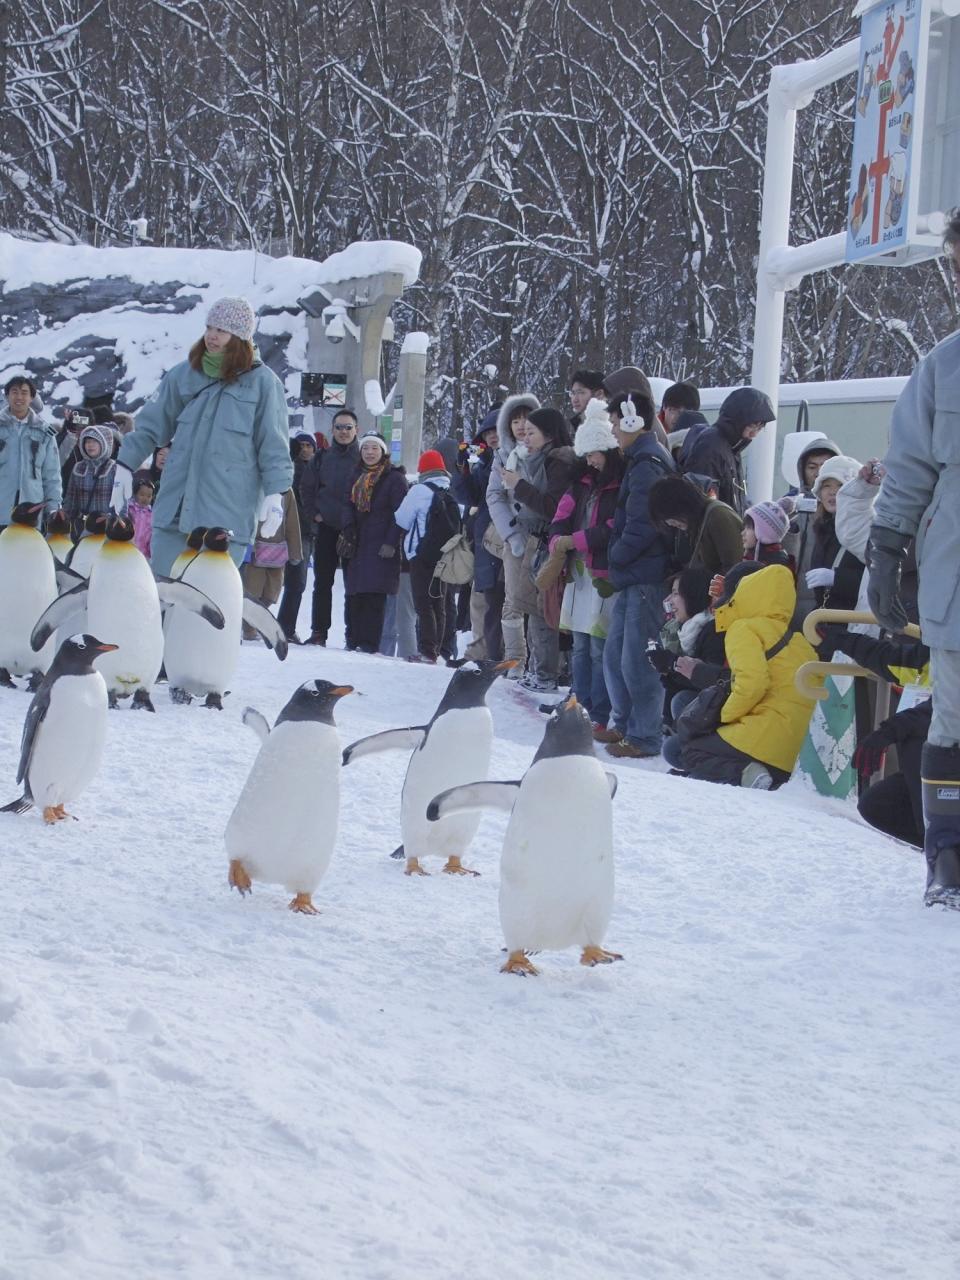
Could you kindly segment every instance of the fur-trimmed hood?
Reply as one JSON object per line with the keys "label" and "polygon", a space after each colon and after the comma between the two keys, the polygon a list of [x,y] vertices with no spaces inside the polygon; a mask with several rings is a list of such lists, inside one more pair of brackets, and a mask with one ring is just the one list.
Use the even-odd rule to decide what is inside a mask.
{"label": "fur-trimmed hood", "polygon": [[497,417],[497,428],[499,441],[498,452],[504,462],[511,452],[516,446],[517,442],[510,427],[510,423],[518,408],[524,408],[531,411],[538,409],[540,405],[538,398],[530,393],[524,393],[509,396],[504,400]]}

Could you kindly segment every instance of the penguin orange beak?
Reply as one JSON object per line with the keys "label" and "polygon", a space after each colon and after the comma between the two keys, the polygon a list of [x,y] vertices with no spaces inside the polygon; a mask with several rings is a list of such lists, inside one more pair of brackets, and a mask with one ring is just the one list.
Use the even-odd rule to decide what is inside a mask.
{"label": "penguin orange beak", "polygon": [[120,647],[116,645],[103,642],[96,646],[97,652],[104,653],[115,651]]}
{"label": "penguin orange beak", "polygon": [[519,660],[512,659],[510,660],[504,660],[496,664],[494,669],[499,671],[513,669],[519,665]]}
{"label": "penguin orange beak", "polygon": [[354,691],[354,686],[338,686],[332,688],[329,692],[331,696],[340,697],[348,695]]}
{"label": "penguin orange beak", "polygon": [[573,709],[579,705],[578,700],[575,694],[571,693],[564,705],[564,709],[567,710]]}

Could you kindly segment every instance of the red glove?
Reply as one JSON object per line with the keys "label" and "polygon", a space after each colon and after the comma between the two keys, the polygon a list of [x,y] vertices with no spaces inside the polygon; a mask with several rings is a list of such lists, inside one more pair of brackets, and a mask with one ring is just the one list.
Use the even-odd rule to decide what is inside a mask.
{"label": "red glove", "polygon": [[852,758],[853,763],[859,774],[864,777],[869,777],[879,772],[883,765],[887,749],[891,746],[890,739],[881,727],[865,737],[858,743]]}

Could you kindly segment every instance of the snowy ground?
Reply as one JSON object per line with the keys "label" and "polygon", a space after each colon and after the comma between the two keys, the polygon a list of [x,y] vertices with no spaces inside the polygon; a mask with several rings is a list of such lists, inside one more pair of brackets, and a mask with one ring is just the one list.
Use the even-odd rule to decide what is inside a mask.
{"label": "snowy ground", "polygon": [[[920,908],[921,859],[797,788],[769,796],[670,778],[656,765],[622,764],[615,810],[619,896],[607,943],[627,955],[623,965],[582,970],[573,954],[543,956],[539,980],[500,975],[497,851],[504,815],[486,817],[469,859],[483,878],[408,880],[388,854],[397,843],[402,756],[373,756],[345,772],[341,837],[314,919],[290,915],[283,890],[259,887],[247,901],[227,891],[222,829],[259,744],[238,718],[250,702],[273,718],[298,682],[317,675],[357,686],[338,712],[342,740],[428,717],[448,672],[330,650],[294,649],[284,666],[262,648],[244,646],[237,685],[224,714],[171,706],[160,688],[157,715],[118,712],[110,720],[109,766],[75,808],[79,821],[47,830],[36,815],[0,818],[0,1205],[0,1280],[376,1280],[631,1280],[957,1276],[960,1238],[954,1207],[960,1166],[952,1123],[960,1047],[955,1015],[960,920]],[[536,710],[502,685],[490,696],[497,729],[493,776],[516,777],[528,764],[543,727]],[[26,694],[0,691],[0,775],[11,798]]]}

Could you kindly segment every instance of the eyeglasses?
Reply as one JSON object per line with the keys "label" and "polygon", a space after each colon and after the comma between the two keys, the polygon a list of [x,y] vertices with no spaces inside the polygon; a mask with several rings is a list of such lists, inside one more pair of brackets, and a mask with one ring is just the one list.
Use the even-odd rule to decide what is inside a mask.
{"label": "eyeglasses", "polygon": [[351,423],[333,423],[333,429],[338,431],[351,430],[355,429],[355,424]]}

